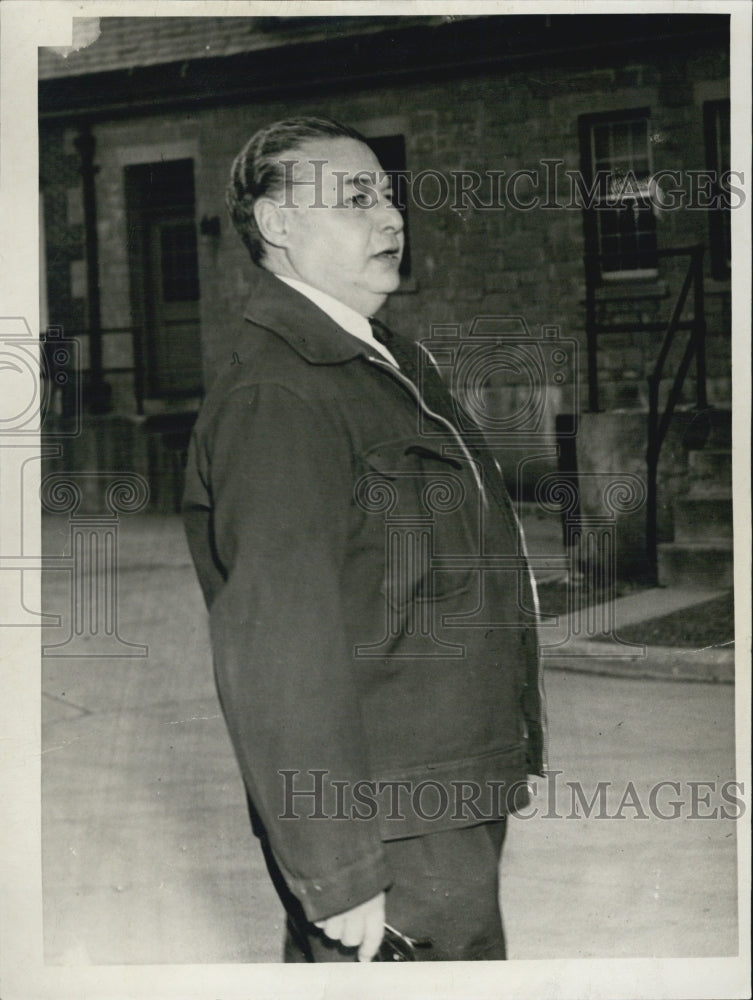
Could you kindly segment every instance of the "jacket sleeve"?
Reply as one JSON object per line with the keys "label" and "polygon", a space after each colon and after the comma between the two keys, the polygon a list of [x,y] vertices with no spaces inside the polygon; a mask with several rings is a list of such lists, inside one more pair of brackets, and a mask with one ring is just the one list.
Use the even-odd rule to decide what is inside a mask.
{"label": "jacket sleeve", "polygon": [[260,817],[279,866],[310,921],[325,918],[365,901],[390,884],[376,822],[349,816],[336,800],[335,791],[370,778],[347,632],[343,617],[342,568],[347,552],[349,510],[352,499],[352,454],[345,427],[322,406],[304,401],[281,385],[237,387],[225,400],[210,425],[203,445],[213,512],[212,541],[226,580],[209,609],[218,693],[248,793]]}

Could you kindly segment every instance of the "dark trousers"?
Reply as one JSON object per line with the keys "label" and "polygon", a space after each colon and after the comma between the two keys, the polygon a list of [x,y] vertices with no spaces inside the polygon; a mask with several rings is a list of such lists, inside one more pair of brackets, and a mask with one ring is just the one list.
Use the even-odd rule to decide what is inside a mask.
{"label": "dark trousers", "polygon": [[[386,895],[386,922],[403,934],[420,941],[431,941],[430,947],[416,949],[416,959],[422,961],[499,960],[506,959],[506,948],[498,900],[500,859],[507,821],[501,820],[460,829],[434,833],[419,837],[385,842],[384,847],[393,882]],[[290,893],[266,843],[262,838],[268,868],[287,913],[287,923],[284,953],[284,962],[357,962],[357,950],[328,940],[318,928],[307,921],[298,900]]]}

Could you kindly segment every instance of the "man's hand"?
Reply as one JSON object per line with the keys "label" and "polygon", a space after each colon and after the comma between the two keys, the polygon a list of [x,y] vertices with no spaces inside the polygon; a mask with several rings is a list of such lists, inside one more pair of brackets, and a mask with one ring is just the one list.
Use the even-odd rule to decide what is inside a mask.
{"label": "man's hand", "polygon": [[329,939],[339,941],[346,947],[358,947],[358,961],[363,962],[370,962],[378,951],[384,933],[385,913],[385,893],[382,892],[368,901],[342,913],[315,923]]}

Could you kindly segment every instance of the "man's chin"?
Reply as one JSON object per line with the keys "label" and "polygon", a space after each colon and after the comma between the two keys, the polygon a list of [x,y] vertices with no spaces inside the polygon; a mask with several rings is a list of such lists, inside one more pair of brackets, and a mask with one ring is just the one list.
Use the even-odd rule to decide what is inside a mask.
{"label": "man's chin", "polygon": [[379,287],[374,290],[379,294],[389,294],[397,290],[400,287],[401,277],[396,267],[393,273],[386,275],[383,280],[375,284]]}
{"label": "man's chin", "polygon": [[374,280],[344,289],[340,288],[340,293],[333,291],[329,294],[367,316],[373,315],[384,303],[390,294],[397,290],[400,284],[400,275],[396,272],[393,276],[383,275],[378,280]]}

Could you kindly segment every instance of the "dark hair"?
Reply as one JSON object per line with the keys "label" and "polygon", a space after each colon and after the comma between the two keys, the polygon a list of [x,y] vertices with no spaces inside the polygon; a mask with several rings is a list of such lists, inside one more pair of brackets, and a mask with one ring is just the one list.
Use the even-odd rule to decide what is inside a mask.
{"label": "dark hair", "polygon": [[226,204],[234,225],[255,264],[261,264],[264,254],[264,242],[257,225],[253,210],[254,202],[262,196],[280,192],[285,177],[279,160],[283,155],[299,149],[307,141],[322,137],[354,139],[361,142],[367,141],[356,130],[330,119],[315,117],[299,117],[278,121],[257,131],[248,141],[233,162],[229,184],[226,193]]}

